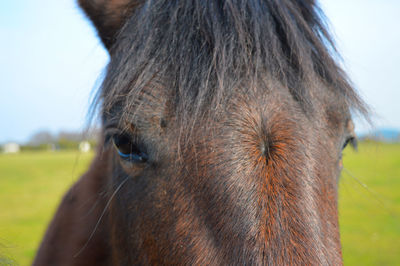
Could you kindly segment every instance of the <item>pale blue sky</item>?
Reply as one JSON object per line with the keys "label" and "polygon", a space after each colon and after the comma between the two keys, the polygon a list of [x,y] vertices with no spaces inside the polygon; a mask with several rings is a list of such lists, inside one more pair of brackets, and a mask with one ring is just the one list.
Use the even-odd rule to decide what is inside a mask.
{"label": "pale blue sky", "polygon": [[[78,130],[84,128],[91,95],[96,83],[101,75],[108,60],[107,54],[91,27],[73,0],[16,0],[0,2],[0,123],[0,142],[13,141],[24,142],[35,132],[45,129],[55,132],[62,130]],[[332,24],[339,48],[345,60],[345,65],[358,90],[367,102],[373,107],[376,114],[374,118],[375,125],[400,129],[400,0],[321,0],[321,4]],[[358,122],[358,131],[365,131],[368,127]]]}

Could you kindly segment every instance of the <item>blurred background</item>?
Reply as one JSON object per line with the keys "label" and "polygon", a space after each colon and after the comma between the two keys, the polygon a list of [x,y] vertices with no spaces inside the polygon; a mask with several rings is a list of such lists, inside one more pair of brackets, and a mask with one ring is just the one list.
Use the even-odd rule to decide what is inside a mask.
{"label": "blurred background", "polygon": [[[91,25],[73,0],[0,1],[0,129],[0,264],[7,263],[29,264],[35,253],[39,242],[60,198],[67,188],[84,171],[93,155],[97,133],[95,121],[91,130],[87,133],[89,106],[104,74],[108,56]],[[340,183],[340,213],[341,233],[345,265],[400,265],[400,66],[400,0],[320,0],[320,4],[328,19],[339,50],[343,57],[343,64],[359,92],[372,109],[373,128],[356,116],[356,131],[361,141],[359,153],[346,149],[344,157],[344,169]]]}

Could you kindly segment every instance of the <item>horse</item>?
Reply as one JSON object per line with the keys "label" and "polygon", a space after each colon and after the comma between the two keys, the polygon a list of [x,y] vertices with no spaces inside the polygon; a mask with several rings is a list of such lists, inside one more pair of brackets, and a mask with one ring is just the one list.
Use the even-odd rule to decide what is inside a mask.
{"label": "horse", "polygon": [[100,112],[102,128],[99,148],[89,170],[67,192],[49,226],[32,265],[338,265],[342,264],[337,201],[338,182],[342,166],[342,150],[348,144],[356,144],[352,114],[367,114],[367,108],[343,69],[322,10],[314,0],[79,0],[79,4],[95,27],[110,56],[110,61],[95,104]]}

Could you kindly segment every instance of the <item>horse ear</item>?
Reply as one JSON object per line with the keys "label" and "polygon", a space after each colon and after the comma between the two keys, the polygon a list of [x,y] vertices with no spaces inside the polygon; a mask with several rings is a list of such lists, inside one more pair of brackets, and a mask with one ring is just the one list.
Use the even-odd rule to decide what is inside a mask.
{"label": "horse ear", "polygon": [[134,8],[138,6],[143,0],[78,0],[79,4],[93,23],[96,28],[100,38],[108,50],[112,47],[116,36],[128,17],[133,12]]}

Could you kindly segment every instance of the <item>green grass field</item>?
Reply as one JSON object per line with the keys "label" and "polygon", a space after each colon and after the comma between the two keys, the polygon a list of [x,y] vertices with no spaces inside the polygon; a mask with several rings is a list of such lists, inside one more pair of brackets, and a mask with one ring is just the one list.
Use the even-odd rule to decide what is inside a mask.
{"label": "green grass field", "polygon": [[389,144],[361,143],[357,153],[347,148],[344,153],[344,168],[340,182],[339,201],[339,209],[342,245],[345,265],[400,265],[400,144]]}
{"label": "green grass field", "polygon": [[[355,153],[349,149],[345,150],[344,161],[345,166],[340,183],[340,223],[345,265],[400,265],[400,144],[386,144],[362,143],[359,148],[359,152]],[[29,265],[34,256],[38,245],[48,223],[65,190],[70,186],[85,169],[93,155],[74,152],[42,152],[40,153],[25,153],[13,155],[0,155],[0,265],[9,264]]]}
{"label": "green grass field", "polygon": [[40,240],[43,235],[47,225],[60,201],[60,198],[66,190],[86,168],[92,158],[92,154],[80,154],[77,152],[34,152],[9,155],[0,155],[0,258],[3,256],[3,264],[0,259],[0,265],[5,264],[7,260],[11,261],[10,265],[29,265],[33,258]]}

